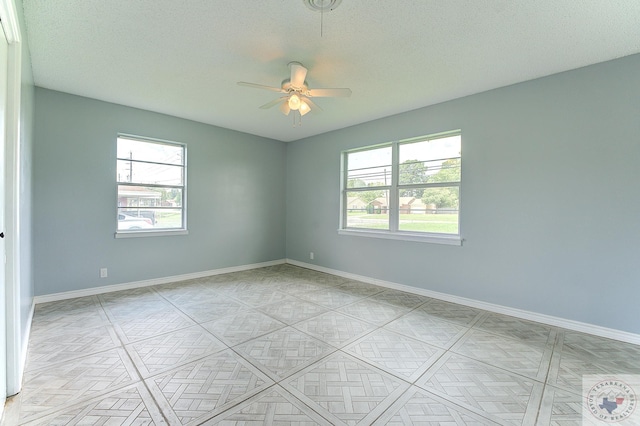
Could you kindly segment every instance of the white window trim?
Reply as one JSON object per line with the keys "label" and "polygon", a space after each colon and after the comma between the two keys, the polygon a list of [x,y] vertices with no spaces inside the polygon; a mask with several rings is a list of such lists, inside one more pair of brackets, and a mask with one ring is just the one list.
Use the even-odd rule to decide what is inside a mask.
{"label": "white window trim", "polygon": [[461,246],[464,240],[459,235],[445,234],[415,233],[403,231],[384,231],[367,229],[347,228],[338,229],[338,234],[342,235],[364,237],[385,239],[420,242],[429,243]]}
{"label": "white window trim", "polygon": [[[399,144],[428,139],[433,139],[462,134],[461,129],[413,138],[378,144],[350,150],[343,151],[341,155],[340,206],[340,216],[338,234],[341,235],[417,242],[461,246],[463,244],[461,219],[462,215],[462,198],[460,201],[458,223],[458,234],[422,233],[403,231],[397,229],[399,223],[397,215],[399,214],[398,208],[389,205],[389,230],[383,230],[360,228],[346,228],[346,196],[345,185],[348,170],[345,166],[345,154],[388,146],[392,147],[392,172],[392,184],[388,188],[390,200],[397,200],[398,183],[399,175]],[[462,180],[456,185],[461,188]]]}
{"label": "white window trim", "polygon": [[169,229],[165,230],[151,231],[146,230],[142,230],[128,231],[130,230],[117,231],[115,234],[115,238],[125,238],[148,237],[173,236],[178,235],[188,235],[189,233],[187,229]]}
{"label": "white window trim", "polygon": [[[117,239],[126,238],[151,237],[176,236],[189,234],[187,226],[187,146],[185,143],[123,133],[118,133],[117,138],[121,137],[162,144],[177,145],[182,146],[184,153],[184,162],[183,166],[184,172],[183,180],[182,219],[182,227],[178,228],[151,230],[117,230],[118,225],[117,221],[119,209],[116,202],[116,231],[113,236]],[[117,188],[119,184],[116,178],[116,199],[117,201]]]}

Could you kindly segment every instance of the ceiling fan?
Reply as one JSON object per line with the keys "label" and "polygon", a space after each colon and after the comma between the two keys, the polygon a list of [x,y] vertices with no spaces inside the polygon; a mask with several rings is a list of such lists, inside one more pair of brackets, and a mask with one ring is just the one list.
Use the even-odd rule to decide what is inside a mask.
{"label": "ceiling fan", "polygon": [[307,74],[307,70],[300,62],[290,62],[288,65],[291,71],[290,78],[283,80],[280,87],[275,87],[245,82],[237,82],[238,85],[277,92],[283,94],[283,96],[259,107],[262,109],[268,109],[279,104],[279,109],[283,114],[288,115],[292,111],[298,111],[301,117],[311,111],[322,111],[322,109],[313,102],[311,98],[324,97],[349,97],[352,93],[350,89],[346,88],[337,88],[309,89],[305,79]]}

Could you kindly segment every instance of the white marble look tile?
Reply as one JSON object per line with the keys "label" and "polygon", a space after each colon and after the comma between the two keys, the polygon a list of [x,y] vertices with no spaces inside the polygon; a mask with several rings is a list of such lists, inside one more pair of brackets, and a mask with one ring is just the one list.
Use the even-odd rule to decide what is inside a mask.
{"label": "white marble look tile", "polygon": [[395,426],[418,425],[460,425],[477,426],[500,425],[501,423],[494,422],[445,399],[413,386],[405,393],[372,424],[379,426],[386,425]]}
{"label": "white marble look tile", "polygon": [[417,386],[453,402],[477,414],[499,423],[509,423],[527,425],[535,423],[538,408],[541,400],[543,385],[538,382],[474,360],[451,353],[447,353],[441,358],[416,382]]}
{"label": "white marble look tile", "polygon": [[277,330],[286,327],[286,324],[270,317],[256,310],[247,310],[213,321],[200,324],[203,327],[229,346],[234,346]]}
{"label": "white marble look tile", "polygon": [[319,305],[309,302],[301,300],[289,303],[275,303],[259,307],[258,309],[264,313],[282,322],[289,324],[294,324],[301,321],[321,314],[328,311],[328,309]]}
{"label": "white marble look tile", "polygon": [[287,327],[264,336],[259,337],[234,347],[236,351],[275,380],[278,381],[288,376],[334,351],[333,347],[309,336],[291,327]]}
{"label": "white marble look tile", "polygon": [[52,365],[36,370],[25,371],[21,399],[21,421],[26,421],[58,411],[62,406],[78,403],[104,393],[133,383],[140,380],[138,375],[128,356],[122,348],[118,348]]}
{"label": "white marble look tile", "polygon": [[537,342],[525,342],[521,340],[485,332],[480,330],[473,329],[459,340],[451,349],[452,351],[497,367],[541,381],[545,380],[548,372],[555,339],[555,332],[549,336],[549,341],[541,344]]}
{"label": "white marble look tile", "polygon": [[409,384],[364,362],[340,352],[338,352],[310,366],[283,382],[283,387],[334,424],[369,424],[378,417],[408,388]]}
{"label": "white marble look tile", "polygon": [[446,351],[415,339],[409,338],[385,329],[380,329],[369,334],[343,349],[346,352],[373,365],[410,382],[414,382],[419,377]]}
{"label": "white marble look tile", "polygon": [[488,314],[484,311],[466,306],[439,300],[433,299],[416,309],[437,318],[465,326],[470,326]]}
{"label": "white marble look tile", "polygon": [[126,347],[143,378],[169,370],[186,363],[223,350],[227,349],[226,345],[199,326],[194,326],[179,330],[140,341]]}
{"label": "white marble look tile", "polygon": [[294,426],[331,425],[331,423],[312,410],[278,385],[274,386],[248,399],[236,406],[224,412],[203,424],[204,425],[279,425],[283,426],[288,425]]}
{"label": "white marble look tile", "polygon": [[384,326],[387,329],[425,342],[446,349],[450,347],[466,333],[469,329],[463,326],[437,318],[420,311],[415,310]]}
{"label": "white marble look tile", "polygon": [[161,425],[166,424],[160,410],[142,382],[104,394],[81,403],[67,406],[58,411],[25,424],[27,425],[57,426],[72,425]]}
{"label": "white marble look tile", "polygon": [[341,307],[337,311],[371,323],[380,326],[393,320],[410,311],[410,309],[405,307],[391,305],[367,299],[364,299],[357,302]]}
{"label": "white marble look tile", "polygon": [[323,314],[295,324],[294,327],[322,341],[330,344],[336,347],[341,347],[374,330],[376,326],[370,323],[333,311],[330,311]]}
{"label": "white marble look tile", "polygon": [[109,324],[86,328],[75,327],[68,329],[63,333],[55,333],[39,330],[32,333],[28,349],[28,369],[31,370],[48,367],[52,364],[70,360],[121,346],[121,343],[113,327]]}
{"label": "white marble look tile", "polygon": [[290,265],[282,265],[36,305],[22,392],[8,400],[5,424],[63,425],[70,424],[128,424],[313,425],[507,424],[557,426],[580,424],[582,381],[584,374],[611,376],[640,373],[640,347],[394,290]]}
{"label": "white marble look tile", "polygon": [[171,425],[200,424],[227,409],[271,386],[274,382],[231,350],[227,350],[190,363],[186,364],[168,372],[144,380]]}

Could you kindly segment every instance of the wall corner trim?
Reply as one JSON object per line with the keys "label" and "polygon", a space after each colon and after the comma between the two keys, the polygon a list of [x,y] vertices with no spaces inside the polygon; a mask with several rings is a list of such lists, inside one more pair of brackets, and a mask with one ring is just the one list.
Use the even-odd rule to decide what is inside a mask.
{"label": "wall corner trim", "polygon": [[286,263],[297,266],[367,283],[428,297],[484,310],[544,324],[563,328],[584,333],[634,344],[640,345],[640,335],[620,330],[612,329],[591,324],[567,319],[509,307],[475,300],[405,285],[341,271],[291,259],[286,259]]}

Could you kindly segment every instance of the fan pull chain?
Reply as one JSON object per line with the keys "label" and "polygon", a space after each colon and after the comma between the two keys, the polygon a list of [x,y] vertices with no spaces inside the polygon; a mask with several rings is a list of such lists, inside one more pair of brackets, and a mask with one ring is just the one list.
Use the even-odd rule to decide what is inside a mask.
{"label": "fan pull chain", "polygon": [[[293,119],[293,126],[291,127],[301,127],[301,121],[302,115],[298,112],[300,111],[295,111],[293,115],[292,113]],[[296,118],[298,118],[297,125],[296,122]]]}

